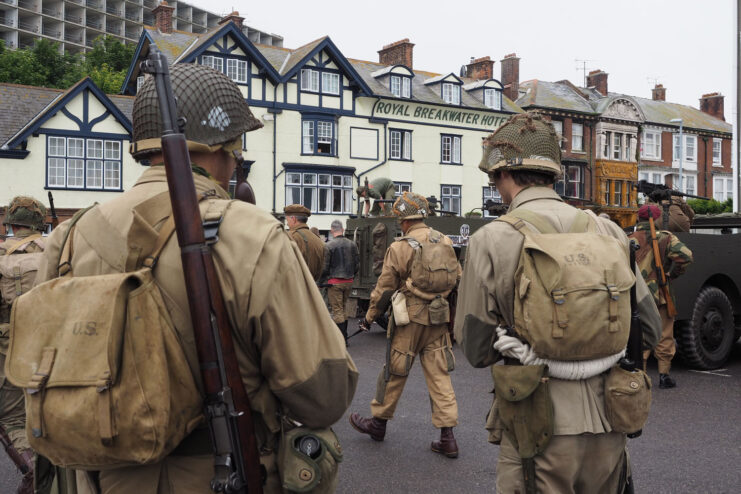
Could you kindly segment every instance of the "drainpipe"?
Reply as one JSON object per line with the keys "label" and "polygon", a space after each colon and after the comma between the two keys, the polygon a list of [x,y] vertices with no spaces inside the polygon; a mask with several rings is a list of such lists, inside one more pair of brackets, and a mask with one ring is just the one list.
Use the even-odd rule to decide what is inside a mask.
{"label": "drainpipe", "polygon": [[[278,175],[276,175],[277,163],[277,152],[276,148],[277,134],[277,111],[273,117],[273,177],[272,209],[273,214],[276,212],[276,195],[277,179]],[[274,90],[273,109],[275,109],[277,101],[277,92],[278,84],[274,85]]]}
{"label": "drainpipe", "polygon": [[[371,117],[368,119],[369,123],[382,123],[384,127],[384,158],[381,162],[366,170],[356,175],[358,183],[358,187],[362,186],[361,185],[361,177],[374,170],[384,165],[387,161],[387,133],[388,121],[384,119],[377,119],[372,116],[375,114],[375,109],[377,105],[381,100],[379,97],[374,104]],[[362,215],[361,214],[362,208],[361,202],[362,201],[358,200],[358,216]]]}

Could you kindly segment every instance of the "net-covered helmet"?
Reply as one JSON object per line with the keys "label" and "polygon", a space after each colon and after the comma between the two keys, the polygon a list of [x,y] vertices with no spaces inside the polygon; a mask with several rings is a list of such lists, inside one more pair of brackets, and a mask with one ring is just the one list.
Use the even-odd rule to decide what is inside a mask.
{"label": "net-covered helmet", "polygon": [[[232,80],[222,73],[202,65],[184,63],[172,65],[170,69],[170,79],[177,106],[178,116],[186,119],[184,132],[189,150],[203,152],[212,152],[222,149],[229,151],[241,149],[241,137],[244,133],[261,128],[263,124],[254,117],[239,88]],[[144,83],[138,92],[133,107],[133,140],[130,151],[134,158],[138,160],[145,158],[149,154],[160,151],[162,130],[159,103],[153,77],[146,77]]]}
{"label": "net-covered helmet", "polygon": [[393,202],[392,212],[401,220],[416,219],[425,219],[429,214],[429,205],[427,199],[422,195],[406,191]]}
{"label": "net-covered helmet", "polygon": [[526,170],[551,174],[557,177],[561,175],[561,158],[560,139],[551,123],[544,120],[540,114],[532,112],[515,115],[484,140],[483,156],[478,168],[489,174],[500,169],[511,171]]}
{"label": "net-covered helmet", "polygon": [[7,208],[3,223],[6,225],[16,225],[28,227],[36,231],[40,231],[44,230],[46,214],[46,208],[41,202],[31,197],[23,196],[18,196],[13,198]]}

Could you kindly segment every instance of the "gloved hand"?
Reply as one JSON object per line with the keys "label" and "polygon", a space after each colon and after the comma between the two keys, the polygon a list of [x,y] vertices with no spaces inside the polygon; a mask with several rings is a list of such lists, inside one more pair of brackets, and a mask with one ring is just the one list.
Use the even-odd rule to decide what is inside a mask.
{"label": "gloved hand", "polygon": [[363,331],[369,331],[372,323],[367,321],[366,319],[361,319],[361,321],[359,323],[359,329]]}

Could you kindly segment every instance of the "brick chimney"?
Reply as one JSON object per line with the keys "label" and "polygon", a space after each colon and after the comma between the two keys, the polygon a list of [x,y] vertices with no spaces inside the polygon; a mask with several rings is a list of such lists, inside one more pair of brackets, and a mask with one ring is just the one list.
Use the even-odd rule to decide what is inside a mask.
{"label": "brick chimney", "polygon": [[507,54],[500,62],[501,64],[501,81],[504,87],[503,93],[511,100],[514,101],[519,97],[519,62],[520,60],[515,53]]}
{"label": "brick chimney", "polygon": [[600,93],[604,96],[608,96],[608,74],[600,70],[596,70],[589,72],[587,78],[587,87],[593,87]]}
{"label": "brick chimney", "polygon": [[173,13],[175,9],[174,7],[168,5],[166,0],[162,0],[162,2],[155,8],[152,11],[155,17],[155,26],[161,33],[168,34],[173,33],[172,21]]}
{"label": "brick chimney", "polygon": [[243,26],[244,17],[241,17],[237,11],[234,11],[222,18],[218,23],[219,25],[223,25],[231,21],[241,30]]}
{"label": "brick chimney", "polygon": [[412,69],[413,67],[413,50],[414,44],[407,38],[401,40],[384,46],[383,49],[378,51],[379,55],[379,63],[385,65],[396,65],[400,64]]}
{"label": "brick chimney", "polygon": [[466,65],[466,77],[478,80],[487,80],[493,78],[493,69],[495,62],[491,60],[489,56],[476,59],[472,59],[470,63]]}
{"label": "brick chimney", "polygon": [[724,96],[717,92],[705,94],[700,98],[700,110],[725,122],[724,113]]}
{"label": "brick chimney", "polygon": [[664,88],[662,84],[656,84],[654,88],[652,90],[652,99],[655,101],[666,101],[666,88]]}

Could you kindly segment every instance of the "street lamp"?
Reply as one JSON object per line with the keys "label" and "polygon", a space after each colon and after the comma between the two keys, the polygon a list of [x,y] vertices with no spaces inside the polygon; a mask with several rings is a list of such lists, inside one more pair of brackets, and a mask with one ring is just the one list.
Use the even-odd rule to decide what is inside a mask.
{"label": "street lamp", "polygon": [[684,147],[683,138],[683,118],[677,118],[669,120],[672,123],[679,123],[679,190],[684,193],[683,174],[683,151]]}

